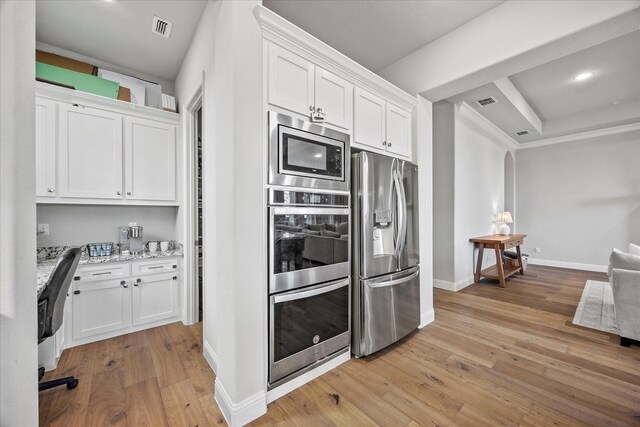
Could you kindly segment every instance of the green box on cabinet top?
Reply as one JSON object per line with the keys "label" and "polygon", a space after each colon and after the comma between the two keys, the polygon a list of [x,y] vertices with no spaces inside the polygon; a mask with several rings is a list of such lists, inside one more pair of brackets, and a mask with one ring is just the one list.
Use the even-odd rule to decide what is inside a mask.
{"label": "green box on cabinet top", "polygon": [[70,70],[63,68],[39,62],[36,62],[36,78],[40,80],[72,87],[77,90],[115,99],[117,98],[120,86],[119,83],[108,80],[95,76]]}

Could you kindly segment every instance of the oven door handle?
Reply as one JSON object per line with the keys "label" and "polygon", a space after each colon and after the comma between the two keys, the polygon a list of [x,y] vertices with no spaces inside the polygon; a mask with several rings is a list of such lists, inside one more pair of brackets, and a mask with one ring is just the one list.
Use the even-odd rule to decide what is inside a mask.
{"label": "oven door handle", "polygon": [[288,301],[303,299],[330,292],[349,285],[349,279],[344,279],[325,285],[317,287],[304,291],[298,291],[285,294],[281,295],[277,295],[273,296],[273,303],[275,304]]}
{"label": "oven door handle", "polygon": [[349,208],[340,208],[318,207],[270,207],[274,215],[287,215],[285,214],[295,215],[345,215],[345,216],[350,214]]}

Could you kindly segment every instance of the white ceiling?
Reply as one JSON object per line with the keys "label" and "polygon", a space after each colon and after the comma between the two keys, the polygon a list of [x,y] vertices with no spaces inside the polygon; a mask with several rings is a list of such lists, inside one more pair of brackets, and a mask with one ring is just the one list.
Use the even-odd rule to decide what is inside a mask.
{"label": "white ceiling", "polygon": [[[108,3],[102,0],[41,0],[36,2],[36,40],[41,42],[151,75],[173,81],[176,77],[194,33],[205,5],[205,0],[180,0],[170,1],[120,0],[114,3]],[[168,39],[151,32],[154,15],[174,23],[171,34]]]}
{"label": "white ceiling", "polygon": [[[508,77],[520,94],[542,122],[542,133],[538,132],[520,108],[493,83],[448,98],[448,102],[457,103],[464,101],[519,143],[523,143],[632,123],[640,122],[640,30],[628,34]],[[493,95],[499,102],[485,107],[478,106],[474,101]],[[574,81],[573,76],[586,71],[596,72],[593,77],[583,81]],[[519,130],[527,130],[531,133],[526,136],[514,135]]]}
{"label": "white ceiling", "polygon": [[383,0],[371,1],[349,0],[263,0],[263,5],[350,58],[374,72],[378,71],[500,4],[503,1],[489,0],[480,1],[436,0],[427,1]]}

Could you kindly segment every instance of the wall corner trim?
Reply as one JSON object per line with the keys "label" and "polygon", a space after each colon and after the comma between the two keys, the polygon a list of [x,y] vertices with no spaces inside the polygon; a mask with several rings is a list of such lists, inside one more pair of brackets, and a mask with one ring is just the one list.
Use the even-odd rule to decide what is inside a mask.
{"label": "wall corner trim", "polygon": [[435,319],[435,312],[434,308],[432,308],[421,312],[421,322],[419,326],[418,325],[418,329],[422,329],[423,328],[434,321]]}
{"label": "wall corner trim", "polygon": [[591,264],[572,262],[549,260],[539,259],[533,258],[529,258],[528,262],[531,264],[536,265],[553,267],[580,270],[597,272],[606,273],[608,269],[608,265],[601,265]]}
{"label": "wall corner trim", "polygon": [[218,359],[217,355],[213,350],[211,346],[208,342],[209,341],[204,340],[203,343],[203,353],[205,358],[212,369],[217,376],[217,365]]}
{"label": "wall corner trim", "polygon": [[454,292],[457,292],[469,286],[474,283],[474,277],[468,277],[463,279],[456,282],[449,281],[438,279],[433,278],[433,284],[434,288],[446,290]]}
{"label": "wall corner trim", "polygon": [[218,377],[215,382],[215,390],[214,397],[226,421],[230,427],[238,427],[243,426],[256,419],[267,412],[266,391],[261,391],[235,404],[226,391]]}

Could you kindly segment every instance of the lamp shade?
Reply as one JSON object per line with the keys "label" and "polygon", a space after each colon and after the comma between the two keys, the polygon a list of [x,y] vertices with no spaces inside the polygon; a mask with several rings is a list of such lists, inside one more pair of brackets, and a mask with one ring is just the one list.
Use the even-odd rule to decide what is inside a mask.
{"label": "lamp shade", "polygon": [[499,212],[497,218],[497,222],[506,223],[511,223],[513,222],[512,217],[510,212]]}

